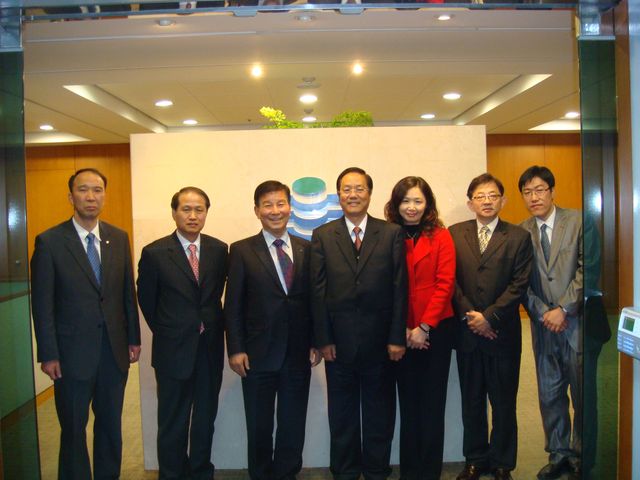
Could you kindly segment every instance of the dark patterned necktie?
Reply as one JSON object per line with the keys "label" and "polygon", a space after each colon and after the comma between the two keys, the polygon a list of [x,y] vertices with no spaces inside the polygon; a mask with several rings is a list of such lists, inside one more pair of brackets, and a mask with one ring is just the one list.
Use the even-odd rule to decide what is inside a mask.
{"label": "dark patterned necktie", "polygon": [[89,262],[94,273],[99,286],[101,283],[101,264],[100,257],[97,250],[95,243],[95,234],[89,233],[86,238],[87,240],[87,254]]}
{"label": "dark patterned necktie", "polygon": [[276,248],[277,257],[285,282],[286,287],[288,292],[291,288],[293,281],[293,264],[290,258],[287,254],[283,249],[284,241],[280,239],[275,239],[273,244]]}
{"label": "dark patterned necktie", "polygon": [[540,229],[540,236],[541,246],[546,263],[548,264],[550,253],[550,243],[547,231],[548,226],[545,224],[543,224]]}

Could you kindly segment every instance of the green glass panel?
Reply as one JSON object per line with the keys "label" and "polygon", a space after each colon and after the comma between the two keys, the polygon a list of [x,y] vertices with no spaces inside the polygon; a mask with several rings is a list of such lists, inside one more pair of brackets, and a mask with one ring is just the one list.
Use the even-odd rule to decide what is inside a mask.
{"label": "green glass panel", "polygon": [[[0,48],[0,213],[0,307],[0,437],[1,441],[3,478],[27,480],[40,479],[36,413],[35,406],[30,316],[28,288],[27,249],[25,194],[24,130],[23,123],[23,51]],[[4,43],[0,47],[8,47]]]}
{"label": "green glass panel", "polygon": [[611,339],[611,332],[617,329],[617,304],[618,292],[616,226],[616,195],[615,186],[616,164],[616,106],[614,41],[610,39],[582,37],[579,41],[582,135],[583,188],[583,205],[585,230],[584,253],[585,312],[584,319],[584,396],[585,414],[583,420],[584,439],[583,464],[587,470],[592,467],[590,478],[616,478],[617,464],[618,360],[616,341]]}

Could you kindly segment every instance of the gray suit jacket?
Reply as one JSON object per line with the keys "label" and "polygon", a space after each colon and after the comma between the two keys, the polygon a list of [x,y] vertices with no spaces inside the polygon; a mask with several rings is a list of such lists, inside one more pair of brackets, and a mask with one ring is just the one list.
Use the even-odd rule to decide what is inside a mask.
{"label": "gray suit jacket", "polygon": [[583,347],[581,340],[583,294],[583,233],[582,214],[579,210],[565,209],[556,206],[556,214],[551,241],[551,247],[548,265],[545,261],[540,241],[540,234],[535,217],[531,217],[520,225],[531,233],[534,250],[534,268],[532,268],[530,284],[527,294],[525,307],[531,319],[534,350],[538,352],[544,352],[546,347],[552,345],[552,337],[558,334],[551,332],[542,325],[542,316],[547,310],[562,306],[567,312],[568,328],[560,334],[566,337],[572,348],[580,353]]}

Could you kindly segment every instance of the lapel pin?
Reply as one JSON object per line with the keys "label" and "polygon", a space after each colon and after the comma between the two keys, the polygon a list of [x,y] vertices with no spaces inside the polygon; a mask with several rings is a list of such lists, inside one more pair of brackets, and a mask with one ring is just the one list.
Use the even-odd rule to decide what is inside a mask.
{"label": "lapel pin", "polygon": [[105,243],[108,245],[110,243],[109,239],[108,241],[107,239]]}

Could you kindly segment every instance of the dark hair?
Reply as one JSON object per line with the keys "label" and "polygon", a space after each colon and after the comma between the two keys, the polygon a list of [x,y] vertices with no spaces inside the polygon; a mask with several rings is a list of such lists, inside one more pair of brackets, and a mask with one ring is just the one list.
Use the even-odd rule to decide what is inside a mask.
{"label": "dark hair", "polygon": [[544,166],[540,166],[534,165],[525,170],[520,177],[518,183],[518,188],[521,193],[525,184],[531,181],[534,177],[538,177],[542,180],[548,184],[549,188],[553,189],[555,185],[555,179],[553,174],[550,169]]}
{"label": "dark hair", "polygon": [[424,196],[426,201],[425,210],[419,222],[420,229],[427,235],[431,235],[436,227],[443,227],[444,225],[439,216],[436,204],[436,200],[432,190],[428,183],[422,177],[414,176],[409,176],[398,181],[392,190],[391,197],[385,206],[385,217],[390,222],[402,225],[403,221],[398,209],[407,193],[411,188],[418,187]]}
{"label": "dark hair", "polygon": [[204,198],[207,211],[210,207],[210,200],[207,194],[201,189],[197,187],[191,186],[181,188],[178,192],[176,192],[173,196],[171,200],[171,207],[173,211],[177,210],[179,203],[179,198],[181,194],[186,193],[194,193]]}
{"label": "dark hair", "polygon": [[467,197],[471,200],[474,192],[479,186],[488,183],[495,183],[498,188],[500,195],[504,195],[504,188],[502,182],[498,179],[489,173],[484,173],[472,179],[468,187],[467,193]]}
{"label": "dark hair", "polygon": [[254,204],[257,208],[259,206],[259,202],[261,197],[269,193],[283,191],[286,195],[288,203],[290,203],[290,196],[291,198],[290,190],[288,186],[276,180],[268,180],[263,182],[256,187],[254,194]]}
{"label": "dark hair", "polygon": [[350,173],[356,173],[365,176],[368,190],[371,192],[373,188],[373,183],[372,179],[369,174],[366,173],[366,171],[358,167],[349,167],[341,172],[338,177],[336,183],[336,189],[339,193],[342,178],[346,175]]}
{"label": "dark hair", "polygon": [[70,192],[73,192],[73,188],[74,182],[77,176],[83,173],[89,172],[94,174],[100,177],[103,180],[105,191],[107,186],[107,177],[98,170],[94,168],[84,168],[78,170],[72,175],[70,177],[68,181],[68,187]]}

